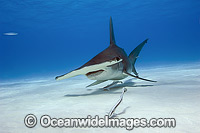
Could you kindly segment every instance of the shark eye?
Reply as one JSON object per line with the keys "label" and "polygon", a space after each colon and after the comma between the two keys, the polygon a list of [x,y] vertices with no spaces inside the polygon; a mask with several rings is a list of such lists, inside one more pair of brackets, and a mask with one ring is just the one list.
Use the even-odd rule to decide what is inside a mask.
{"label": "shark eye", "polygon": [[118,61],[121,59],[118,57],[113,58]]}

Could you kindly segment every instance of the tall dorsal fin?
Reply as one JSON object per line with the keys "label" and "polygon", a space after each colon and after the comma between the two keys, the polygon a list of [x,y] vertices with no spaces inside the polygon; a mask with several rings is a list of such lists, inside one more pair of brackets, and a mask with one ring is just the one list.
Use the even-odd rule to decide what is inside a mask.
{"label": "tall dorsal fin", "polygon": [[114,34],[113,25],[112,21],[112,17],[110,17],[110,46],[115,45],[116,45]]}

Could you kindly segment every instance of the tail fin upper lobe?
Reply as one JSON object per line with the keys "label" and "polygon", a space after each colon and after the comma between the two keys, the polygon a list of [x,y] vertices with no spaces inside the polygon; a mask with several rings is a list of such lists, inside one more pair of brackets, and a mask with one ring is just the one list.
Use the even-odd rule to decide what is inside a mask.
{"label": "tail fin upper lobe", "polygon": [[148,39],[145,40],[134,49],[129,55],[129,60],[131,61],[133,68],[132,67],[132,71],[135,75],[139,75],[138,74],[135,68],[135,63],[141,50],[145,44],[146,44]]}

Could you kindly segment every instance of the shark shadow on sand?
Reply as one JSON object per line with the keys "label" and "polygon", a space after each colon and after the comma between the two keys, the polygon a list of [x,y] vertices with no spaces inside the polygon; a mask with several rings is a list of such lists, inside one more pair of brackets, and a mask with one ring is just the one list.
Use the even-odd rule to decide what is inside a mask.
{"label": "shark shadow on sand", "polygon": [[110,90],[106,90],[103,88],[94,89],[96,90],[90,93],[80,94],[67,94],[63,96],[66,97],[73,97],[88,96],[95,95],[110,94],[120,94],[122,93],[117,91],[120,90],[125,87],[147,87],[152,86],[154,85],[146,84],[140,85],[136,85],[135,82],[126,81],[126,82],[119,84],[113,86],[108,89]]}

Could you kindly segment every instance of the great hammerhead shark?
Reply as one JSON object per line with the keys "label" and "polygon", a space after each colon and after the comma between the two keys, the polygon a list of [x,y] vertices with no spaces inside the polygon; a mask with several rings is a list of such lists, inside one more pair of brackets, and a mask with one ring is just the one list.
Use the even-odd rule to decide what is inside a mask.
{"label": "great hammerhead shark", "polygon": [[[127,56],[126,52],[121,48],[117,46],[115,40],[113,26],[112,19],[110,16],[110,46],[98,54],[86,63],[79,68],[72,71],[63,75],[59,76],[56,77],[56,80],[60,80],[72,77],[79,75],[86,75],[89,79],[93,80],[97,80],[95,82],[87,86],[87,87],[96,85],[109,80],[113,80],[113,84],[114,84],[125,78],[129,76],[143,80],[153,82],[157,82],[155,81],[146,79],[139,77],[134,65],[142,48],[146,44],[148,39],[145,40],[140,44]],[[133,71],[134,75],[130,73]]]}

